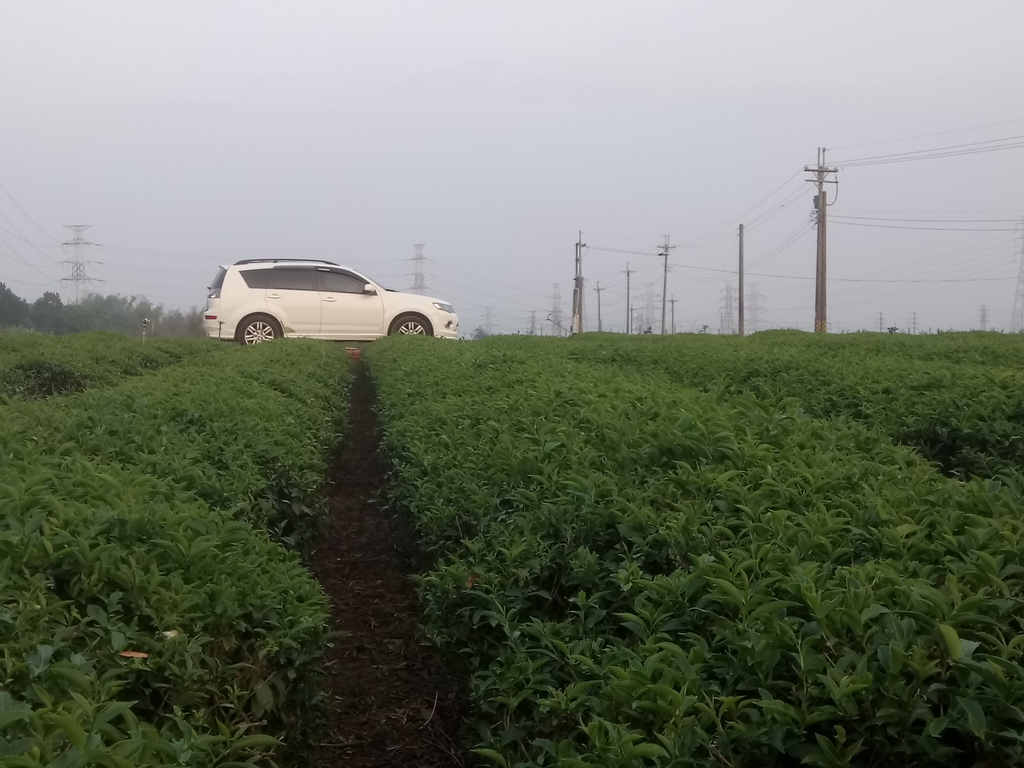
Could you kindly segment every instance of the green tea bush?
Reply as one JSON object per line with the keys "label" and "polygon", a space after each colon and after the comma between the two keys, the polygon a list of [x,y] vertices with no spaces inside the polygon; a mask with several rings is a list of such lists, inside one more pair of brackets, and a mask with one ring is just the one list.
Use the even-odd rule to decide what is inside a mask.
{"label": "green tea bush", "polygon": [[257,351],[227,347],[213,358],[172,366],[150,375],[131,379],[118,387],[93,389],[67,401],[49,403],[47,408],[14,404],[7,408],[6,421],[18,433],[47,435],[55,452],[68,456],[92,456],[171,481],[216,508],[228,510],[285,540],[310,535],[323,508],[322,487],[326,471],[325,448],[337,440],[339,414],[344,414],[342,394],[348,377],[347,358],[334,346],[292,341]]}
{"label": "green tea bush", "polygon": [[[854,422],[813,418],[795,401],[766,401],[720,388],[703,392],[681,386],[648,366],[631,373],[616,365],[566,360],[574,346],[531,339],[495,339],[461,346],[390,338],[366,350],[377,385],[395,501],[413,514],[438,561],[420,580],[428,629],[442,647],[465,656],[472,670],[482,755],[506,766],[785,766],[1014,765],[1024,760],[1024,641],[1024,532],[1019,487],[992,481],[959,482],[943,477],[915,453]],[[632,341],[606,339],[591,344],[612,356]]]}
{"label": "green tea bush", "polygon": [[271,539],[307,533],[315,524],[326,457],[337,437],[338,413],[344,406],[349,363],[341,351],[324,343],[289,341],[250,349],[220,348],[203,358],[113,386],[41,403],[9,403],[0,422],[0,743],[0,764],[15,766],[221,766],[272,762],[280,739],[299,749],[319,696],[317,663],[329,637],[325,597],[295,553]]}
{"label": "green tea bush", "polygon": [[819,418],[851,418],[919,451],[949,476],[992,478],[1024,468],[1024,338],[987,333],[916,336],[858,334],[824,337],[788,332],[766,332],[748,338],[695,336],[637,337],[628,345],[605,345],[600,338],[578,338],[569,355],[575,359],[616,365],[631,370],[650,370],[666,374],[681,384],[706,390],[754,394],[761,400],[777,403],[796,397],[803,409]]}
{"label": "green tea bush", "polygon": [[153,339],[146,342],[109,332],[93,332],[66,337],[54,337],[44,334],[0,334],[0,398],[40,399],[56,395],[74,394],[88,388],[116,384],[125,377],[139,375],[187,360],[197,360],[217,350],[217,345],[206,339]]}

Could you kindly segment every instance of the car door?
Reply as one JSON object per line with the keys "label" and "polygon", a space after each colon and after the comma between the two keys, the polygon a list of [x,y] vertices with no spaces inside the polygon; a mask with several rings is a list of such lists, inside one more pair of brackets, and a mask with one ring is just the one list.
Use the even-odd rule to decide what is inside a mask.
{"label": "car door", "polygon": [[281,322],[285,335],[296,336],[319,336],[321,329],[321,304],[316,271],[314,267],[274,267],[270,272],[266,294],[267,309]]}
{"label": "car door", "polygon": [[382,298],[375,292],[369,293],[364,290],[367,285],[365,280],[343,269],[318,267],[321,308],[321,334],[323,338],[338,340],[356,340],[375,339],[383,334],[384,309]]}

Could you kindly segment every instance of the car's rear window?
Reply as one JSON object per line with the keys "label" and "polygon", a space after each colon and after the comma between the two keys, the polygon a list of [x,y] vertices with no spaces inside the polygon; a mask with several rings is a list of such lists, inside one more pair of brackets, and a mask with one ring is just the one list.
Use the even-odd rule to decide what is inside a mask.
{"label": "car's rear window", "polygon": [[212,290],[218,290],[222,288],[223,284],[226,274],[226,269],[221,267],[209,287]]}
{"label": "car's rear window", "polygon": [[250,289],[265,289],[268,287],[270,274],[272,270],[268,269],[252,269],[239,272]]}

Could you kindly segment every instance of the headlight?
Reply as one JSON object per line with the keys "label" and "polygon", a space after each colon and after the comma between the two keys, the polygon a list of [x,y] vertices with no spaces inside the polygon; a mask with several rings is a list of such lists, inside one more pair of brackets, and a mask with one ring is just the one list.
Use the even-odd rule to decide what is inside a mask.
{"label": "headlight", "polygon": [[433,301],[432,303],[435,308],[442,311],[450,313],[454,313],[454,310],[451,304],[444,302]]}

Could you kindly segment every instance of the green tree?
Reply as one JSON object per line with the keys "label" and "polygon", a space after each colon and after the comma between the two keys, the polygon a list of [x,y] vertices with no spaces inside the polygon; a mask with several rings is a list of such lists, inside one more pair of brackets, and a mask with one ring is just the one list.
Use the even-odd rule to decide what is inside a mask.
{"label": "green tree", "polygon": [[17,295],[5,284],[0,281],[0,328],[28,325],[29,319],[29,306],[27,301]]}
{"label": "green tree", "polygon": [[65,305],[57,292],[46,292],[32,304],[19,297],[4,284],[0,282],[0,329],[16,326],[25,326],[41,332],[58,335],[94,331],[110,331],[137,337],[141,336],[143,319],[148,320],[147,336],[204,336],[201,311],[196,306],[186,311],[178,309],[169,311],[141,296],[131,296],[90,294],[77,303]]}
{"label": "green tree", "polygon": [[32,304],[30,314],[31,326],[40,331],[53,334],[62,334],[67,332],[66,326],[65,307],[59,295],[54,292],[47,291]]}

